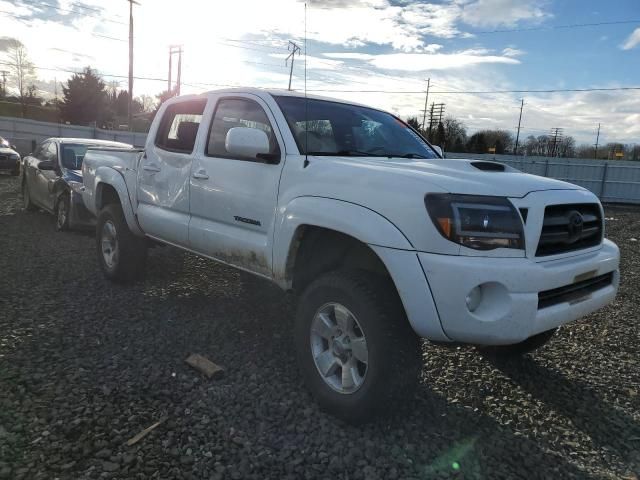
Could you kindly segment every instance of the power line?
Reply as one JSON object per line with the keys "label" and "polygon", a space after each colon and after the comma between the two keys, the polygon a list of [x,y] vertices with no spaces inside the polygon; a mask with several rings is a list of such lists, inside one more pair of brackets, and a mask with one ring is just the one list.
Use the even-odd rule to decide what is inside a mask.
{"label": "power line", "polygon": [[487,31],[469,32],[474,35],[486,34],[505,33],[522,32],[531,31],[552,30],[567,29],[602,26],[606,26],[628,24],[636,24],[640,23],[640,20],[621,20],[617,21],[601,22],[587,23],[556,25],[535,27],[507,29],[500,29]]}
{"label": "power line", "polygon": [[[640,86],[632,86],[628,87],[613,87],[591,88],[557,89],[543,89],[521,90],[497,90],[475,91],[432,91],[433,94],[486,94],[521,93],[551,93],[574,92],[612,91],[619,91],[640,90]],[[387,90],[353,90],[347,89],[343,90],[337,89],[315,89],[308,91],[321,92],[350,93],[379,93],[402,94],[424,94],[425,90],[413,91],[401,90],[397,91]]]}

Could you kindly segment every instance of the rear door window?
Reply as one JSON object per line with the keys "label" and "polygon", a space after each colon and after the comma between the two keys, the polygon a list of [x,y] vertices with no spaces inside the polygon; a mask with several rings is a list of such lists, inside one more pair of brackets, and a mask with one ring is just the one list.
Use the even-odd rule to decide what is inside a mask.
{"label": "rear door window", "polygon": [[180,102],[169,106],[165,111],[156,136],[155,143],[159,148],[166,150],[183,153],[190,153],[193,151],[198,130],[202,119],[202,115],[206,104],[206,99],[199,99],[199,100]]}

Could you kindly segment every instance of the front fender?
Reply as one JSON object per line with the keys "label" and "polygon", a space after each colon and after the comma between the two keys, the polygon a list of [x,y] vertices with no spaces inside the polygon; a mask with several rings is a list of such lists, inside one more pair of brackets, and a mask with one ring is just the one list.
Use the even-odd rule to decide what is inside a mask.
{"label": "front fender", "polygon": [[346,234],[366,244],[403,250],[414,251],[414,247],[404,235],[390,220],[376,212],[360,205],[345,201],[322,197],[298,197],[279,209],[279,217],[274,235],[273,264],[274,279],[283,288],[290,288],[291,280],[287,275],[290,253],[295,249],[296,235],[300,227],[309,226],[326,228]]}
{"label": "front fender", "polygon": [[144,232],[139,227],[131,201],[124,177],[119,172],[112,168],[108,167],[99,167],[95,173],[93,190],[95,193],[95,197],[93,201],[93,206],[97,216],[99,212],[99,208],[102,204],[102,194],[106,185],[113,187],[118,195],[127,224],[132,233],[140,236],[144,236]]}

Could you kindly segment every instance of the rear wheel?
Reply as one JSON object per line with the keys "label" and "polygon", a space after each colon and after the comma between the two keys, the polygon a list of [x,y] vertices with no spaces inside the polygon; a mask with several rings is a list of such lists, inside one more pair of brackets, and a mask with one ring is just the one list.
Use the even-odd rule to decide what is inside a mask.
{"label": "rear wheel", "polygon": [[36,210],[36,208],[31,199],[31,198],[27,181],[25,179],[22,184],[22,188],[23,204],[24,209],[28,211],[32,211]]}
{"label": "rear wheel", "polygon": [[65,231],[69,230],[70,203],[69,194],[64,194],[57,200],[56,211],[56,230],[61,231]]}
{"label": "rear wheel", "polygon": [[416,386],[420,369],[419,339],[411,329],[392,284],[388,281],[380,281],[363,272],[338,271],[326,274],[308,286],[299,300],[295,331],[295,340],[299,364],[305,381],[321,408],[349,422],[358,423],[368,420],[381,411],[391,412],[393,403],[409,399],[412,389]]}
{"label": "rear wheel", "polygon": [[121,206],[117,204],[109,204],[100,211],[97,218],[96,235],[98,261],[102,270],[106,277],[115,282],[128,283],[140,278],[143,276],[146,263],[147,247],[145,239],[134,235],[127,226]]}
{"label": "rear wheel", "polygon": [[552,339],[558,329],[554,328],[540,333],[529,338],[519,343],[510,345],[478,347],[482,352],[494,356],[507,358],[514,357],[519,357],[540,349]]}

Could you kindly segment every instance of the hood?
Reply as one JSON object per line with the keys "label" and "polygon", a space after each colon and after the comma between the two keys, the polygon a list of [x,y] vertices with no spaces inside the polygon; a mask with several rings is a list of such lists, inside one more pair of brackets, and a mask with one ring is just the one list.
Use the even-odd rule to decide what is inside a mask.
{"label": "hood", "polygon": [[62,178],[66,181],[68,182],[69,181],[82,182],[82,171],[80,170],[75,170],[67,169],[65,168],[63,172]]}
{"label": "hood", "polygon": [[324,161],[331,159],[337,163],[344,163],[355,169],[372,169],[389,175],[409,177],[415,180],[424,180],[425,185],[432,185],[448,193],[503,196],[510,197],[523,197],[532,191],[555,190],[584,190],[580,186],[549,178],[523,173],[511,167],[499,163],[465,159],[432,159],[432,160],[368,157],[321,157],[318,161]]}

